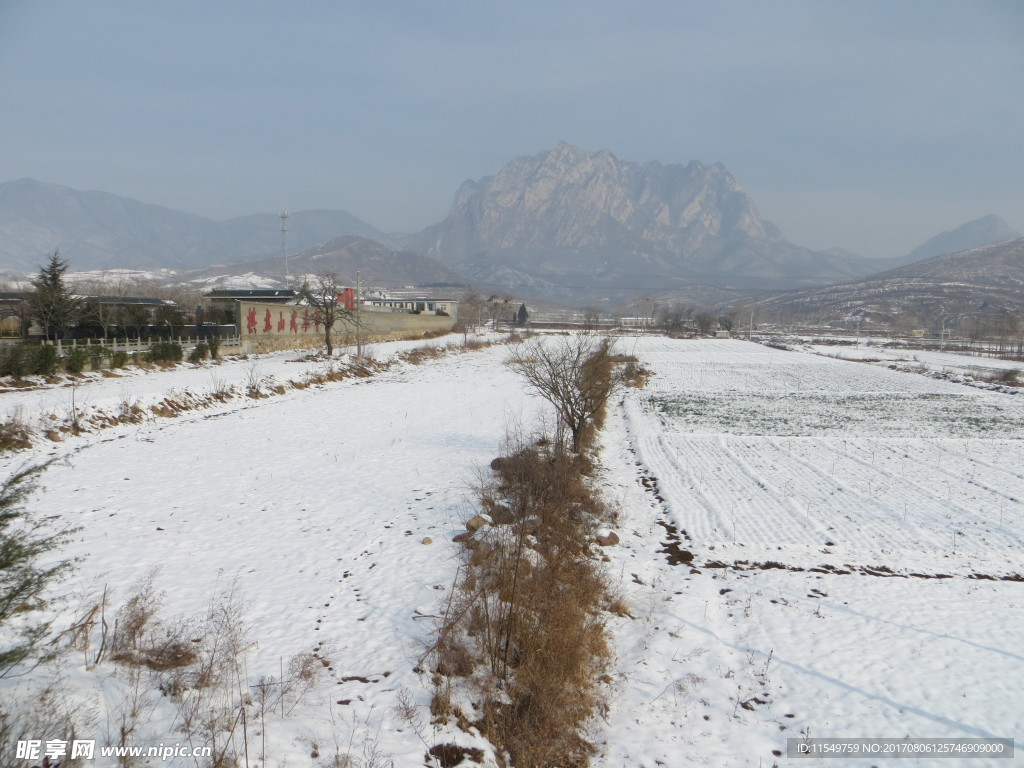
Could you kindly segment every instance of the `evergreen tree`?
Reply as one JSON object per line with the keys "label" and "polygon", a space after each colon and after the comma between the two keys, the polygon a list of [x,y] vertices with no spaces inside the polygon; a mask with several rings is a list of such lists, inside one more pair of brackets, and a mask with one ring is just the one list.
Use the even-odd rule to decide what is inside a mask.
{"label": "evergreen tree", "polygon": [[29,302],[32,315],[43,327],[47,339],[54,338],[62,338],[70,327],[78,318],[81,302],[72,295],[65,282],[64,275],[68,268],[68,263],[60,258],[59,252],[55,251],[50,257],[47,265],[40,268],[39,274],[32,282],[34,290]]}
{"label": "evergreen tree", "polygon": [[41,557],[65,544],[72,531],[67,530],[54,532],[47,524],[27,513],[21,504],[33,489],[38,474],[46,468],[45,464],[18,471],[0,485],[0,677],[4,677],[17,667],[32,658],[49,625],[32,621],[30,617],[42,592],[55,579],[70,569],[74,563],[68,559],[40,564]]}

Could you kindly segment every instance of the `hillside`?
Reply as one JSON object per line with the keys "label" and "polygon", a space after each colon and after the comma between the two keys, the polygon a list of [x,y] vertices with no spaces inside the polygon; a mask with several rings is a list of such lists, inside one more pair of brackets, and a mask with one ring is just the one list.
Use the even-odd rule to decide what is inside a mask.
{"label": "hillside", "polygon": [[1024,311],[1024,238],[964,251],[929,258],[873,276],[869,279],[820,288],[794,291],[758,301],[759,312],[814,319],[825,322],[843,321],[858,316],[875,317],[881,321],[890,321],[900,316],[912,316],[924,323],[943,317],[989,316]]}
{"label": "hillside", "polygon": [[[466,281],[463,276],[428,257],[408,251],[394,251],[378,242],[355,236],[344,236],[334,238],[290,256],[288,260],[288,272],[294,281],[301,281],[301,276],[333,272],[345,283],[355,284],[357,270],[363,283],[379,287],[403,288],[408,286],[461,285]],[[179,277],[183,282],[213,286],[227,285],[248,275],[263,276],[267,285],[283,284],[285,275],[284,259],[278,256],[255,261],[212,267],[207,269],[182,273]]]}

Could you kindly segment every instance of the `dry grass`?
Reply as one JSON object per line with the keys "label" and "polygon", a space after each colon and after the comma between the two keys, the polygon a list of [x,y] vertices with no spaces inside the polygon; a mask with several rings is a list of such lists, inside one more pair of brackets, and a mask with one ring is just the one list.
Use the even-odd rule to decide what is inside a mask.
{"label": "dry grass", "polygon": [[[602,610],[607,603],[606,588],[589,543],[604,509],[588,490],[584,476],[587,466],[580,458],[554,453],[534,445],[520,448],[499,462],[494,477],[479,488],[479,511],[489,514],[496,524],[479,532],[467,552],[434,650],[434,667],[439,676],[431,710],[435,717],[471,723],[517,766],[585,766],[594,750],[582,735],[584,724],[593,716],[599,701],[598,681],[609,655]],[[480,712],[462,712],[452,708],[451,685],[466,687],[480,706]]]}
{"label": "dry grass", "polygon": [[[72,701],[67,694],[67,681],[58,675],[42,682],[26,683],[8,691],[10,695],[0,700],[0,742],[5,748],[4,766],[17,766],[24,768],[34,763],[13,759],[17,742],[43,738],[71,742],[76,739],[94,738],[96,726],[95,716],[91,707],[81,702]],[[91,761],[80,758],[60,758],[61,762],[49,764],[66,768],[75,768],[91,765]]]}
{"label": "dry grass", "polygon": [[[434,695],[430,711],[436,722],[454,722],[464,729],[475,728],[495,746],[497,754],[518,768],[584,768],[597,750],[585,738],[585,726],[601,708],[600,690],[610,656],[605,624],[607,615],[632,616],[627,603],[609,592],[597,556],[591,547],[598,526],[609,516],[587,481],[595,469],[589,455],[594,435],[603,423],[605,404],[617,383],[641,387],[649,374],[635,358],[611,355],[609,342],[562,345],[574,353],[576,365],[550,366],[551,390],[595,393],[582,418],[572,423],[575,453],[565,452],[558,436],[531,441],[511,441],[515,447],[490,465],[494,474],[480,483],[477,508],[493,522],[469,536],[435,644],[428,653],[434,672]],[[519,349],[520,371],[529,369],[547,348],[530,344]],[[465,711],[455,702],[474,701],[473,710]]]}
{"label": "dry grass", "polygon": [[32,432],[22,417],[18,414],[13,414],[6,422],[0,423],[0,451],[26,449],[32,446],[31,438]]}
{"label": "dry grass", "polygon": [[1007,386],[1020,387],[1022,384],[1021,378],[1022,372],[1020,369],[1006,369],[992,374],[987,380],[993,383],[999,384]]}
{"label": "dry grass", "polygon": [[634,359],[626,361],[620,370],[619,374],[622,382],[625,386],[635,388],[643,388],[646,384],[648,379],[653,375],[653,371],[645,367]]}
{"label": "dry grass", "polygon": [[420,338],[427,339],[440,338],[449,335],[453,331],[445,329],[443,330],[427,331],[422,334]]}
{"label": "dry grass", "polygon": [[400,358],[414,365],[418,365],[429,360],[436,359],[447,354],[447,347],[417,347],[402,354]]}

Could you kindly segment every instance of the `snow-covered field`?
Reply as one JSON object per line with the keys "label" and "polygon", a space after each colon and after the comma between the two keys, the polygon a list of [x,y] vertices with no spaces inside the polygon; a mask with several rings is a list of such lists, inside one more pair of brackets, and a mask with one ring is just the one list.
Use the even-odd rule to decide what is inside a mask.
{"label": "snow-covered field", "polygon": [[869,340],[851,345],[827,345],[810,343],[801,345],[801,349],[837,359],[874,361],[886,365],[895,365],[900,369],[918,372],[929,372],[972,377],[983,380],[1003,372],[1024,370],[1024,362],[1001,359],[997,357],[964,355],[937,350],[907,348],[889,344],[885,339]]}
{"label": "snow-covered field", "polygon": [[[629,605],[634,618],[609,617],[616,649],[606,715],[593,725],[597,766],[768,766],[785,761],[786,737],[1011,737],[1021,751],[1024,582],[1004,580],[1024,573],[1024,399],[886,369],[737,341],[678,341],[646,337],[619,341],[655,372],[644,390],[627,390],[608,418],[602,441],[600,488],[617,512],[621,546],[607,549],[609,578]],[[66,587],[76,592],[59,617],[66,624],[86,598],[109,586],[121,595],[154,566],[168,616],[200,613],[220,584],[235,583],[254,645],[243,656],[248,680],[279,673],[282,657],[317,648],[332,660],[326,685],[266,729],[268,765],[323,765],[347,751],[366,764],[373,750],[400,765],[421,765],[428,745],[472,738],[430,725],[428,679],[414,671],[458,565],[451,535],[463,528],[476,472],[498,454],[507,429],[533,428],[545,412],[507,369],[500,346],[258,400],[239,398],[172,418],[114,427],[0,458],[7,473],[31,459],[62,458],[46,472],[31,507],[81,527],[69,554],[85,558]],[[111,409],[126,397],[154,403],[170,388],[197,393],[262,376],[296,380],[305,366],[288,353],[214,366],[104,380],[76,388],[78,403]],[[138,744],[171,743],[169,707],[156,691],[154,712],[135,738]],[[65,391],[0,393],[0,407],[32,414]],[[73,655],[67,672],[78,690],[95,698],[109,669],[86,670]],[[418,708],[414,725],[394,708],[403,700]],[[107,740],[112,723],[100,720],[90,737]],[[864,761],[827,760],[826,766],[867,765]],[[1015,764],[974,759],[969,766]]]}
{"label": "snow-covered field", "polygon": [[[622,510],[622,542],[611,564],[637,617],[616,627],[620,655],[604,765],[767,765],[785,761],[786,737],[1015,737],[1021,750],[1024,582],[1000,580],[1024,572],[1024,452],[1021,441],[1024,399],[876,367],[733,341],[678,342],[652,339],[639,342],[636,352],[656,373],[645,390],[630,393],[605,435],[608,492]],[[972,759],[964,765],[1005,764],[1012,761]],[[829,760],[822,765],[867,764],[861,760]]]}
{"label": "snow-covered field", "polygon": [[[372,378],[350,380],[258,400],[239,398],[217,407],[96,432],[1,459],[7,473],[31,459],[64,457],[45,473],[32,507],[81,529],[67,555],[84,557],[77,573],[63,586],[77,593],[56,625],[68,625],[88,596],[95,600],[107,584],[114,591],[113,607],[155,566],[167,617],[202,615],[214,593],[233,583],[243,600],[252,646],[243,659],[250,681],[279,673],[282,657],[316,649],[333,662],[328,683],[283,721],[270,720],[267,735],[268,765],[309,764],[313,742],[325,758],[376,749],[401,765],[418,763],[426,748],[409,724],[392,712],[399,692],[407,688],[424,712],[430,698],[414,668],[429,639],[435,614],[456,570],[452,533],[461,531],[477,470],[497,454],[506,429],[533,422],[540,403],[528,398],[502,362],[507,352],[500,346],[418,365],[402,364]],[[216,375],[219,387],[247,382],[254,364],[264,377],[297,378],[307,363],[288,363],[297,356],[293,351],[196,370],[134,376],[79,387],[79,397],[98,406],[128,390],[147,402],[159,399],[159,385],[197,392]],[[155,691],[156,710],[135,744],[173,743],[175,736],[165,730],[173,712]],[[106,671],[85,672],[75,654],[69,671],[78,689],[93,699]],[[108,723],[100,721],[93,736],[101,743],[116,743]],[[406,344],[378,346],[382,358]],[[27,397],[60,397],[44,389]]]}

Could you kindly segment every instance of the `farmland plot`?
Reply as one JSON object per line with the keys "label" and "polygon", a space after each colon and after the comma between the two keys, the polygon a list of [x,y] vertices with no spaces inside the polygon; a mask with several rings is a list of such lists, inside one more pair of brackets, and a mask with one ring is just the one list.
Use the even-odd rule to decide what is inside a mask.
{"label": "farmland plot", "polygon": [[[634,353],[656,372],[645,390],[629,392],[604,436],[607,491],[620,509],[623,545],[609,564],[636,616],[618,627],[620,659],[604,765],[658,764],[765,765],[784,761],[788,737],[1019,737],[1024,724],[1018,683],[1024,661],[1021,643],[1024,557],[1024,399],[863,364],[771,349],[739,341],[699,342],[641,339]],[[1012,763],[971,759],[969,765]]]}
{"label": "farmland plot", "polygon": [[[60,459],[46,470],[29,508],[79,530],[63,555],[82,558],[74,574],[46,594],[55,630],[69,627],[107,589],[110,594],[109,620],[147,574],[154,573],[154,590],[164,596],[161,616],[169,621],[202,616],[211,606],[220,612],[219,594],[233,592],[246,639],[239,657],[238,690],[255,699],[264,679],[289,677],[288,660],[296,654],[316,653],[320,684],[300,701],[294,693],[261,720],[247,723],[249,760],[268,765],[416,765],[434,743],[472,738],[429,722],[430,683],[413,671],[427,647],[459,561],[452,536],[470,516],[475,473],[497,454],[507,429],[534,423],[539,402],[527,398],[503,363],[505,348],[495,347],[416,365],[399,364],[373,377],[326,384],[262,399],[237,398],[208,408],[84,434],[0,458],[7,474],[30,460]],[[77,702],[104,702],[85,736],[101,746],[118,744],[118,704],[126,685],[109,665],[92,666],[98,642],[89,653],[73,652],[64,660],[65,688]],[[177,703],[146,678],[140,722],[127,743],[144,747],[185,742]],[[147,404],[161,397],[159,383],[199,393],[210,372],[182,370],[118,380],[119,390],[100,380],[81,389],[100,405],[124,388]],[[256,361],[263,375],[281,382],[319,364],[290,363],[293,352],[225,363],[214,369],[225,385],[245,384]],[[0,702],[24,699],[17,680],[0,681]],[[235,754],[243,753],[241,723],[230,722]],[[169,766],[197,765],[185,756],[158,763]],[[96,768],[115,764],[97,757]],[[401,345],[380,345],[380,353]]]}

